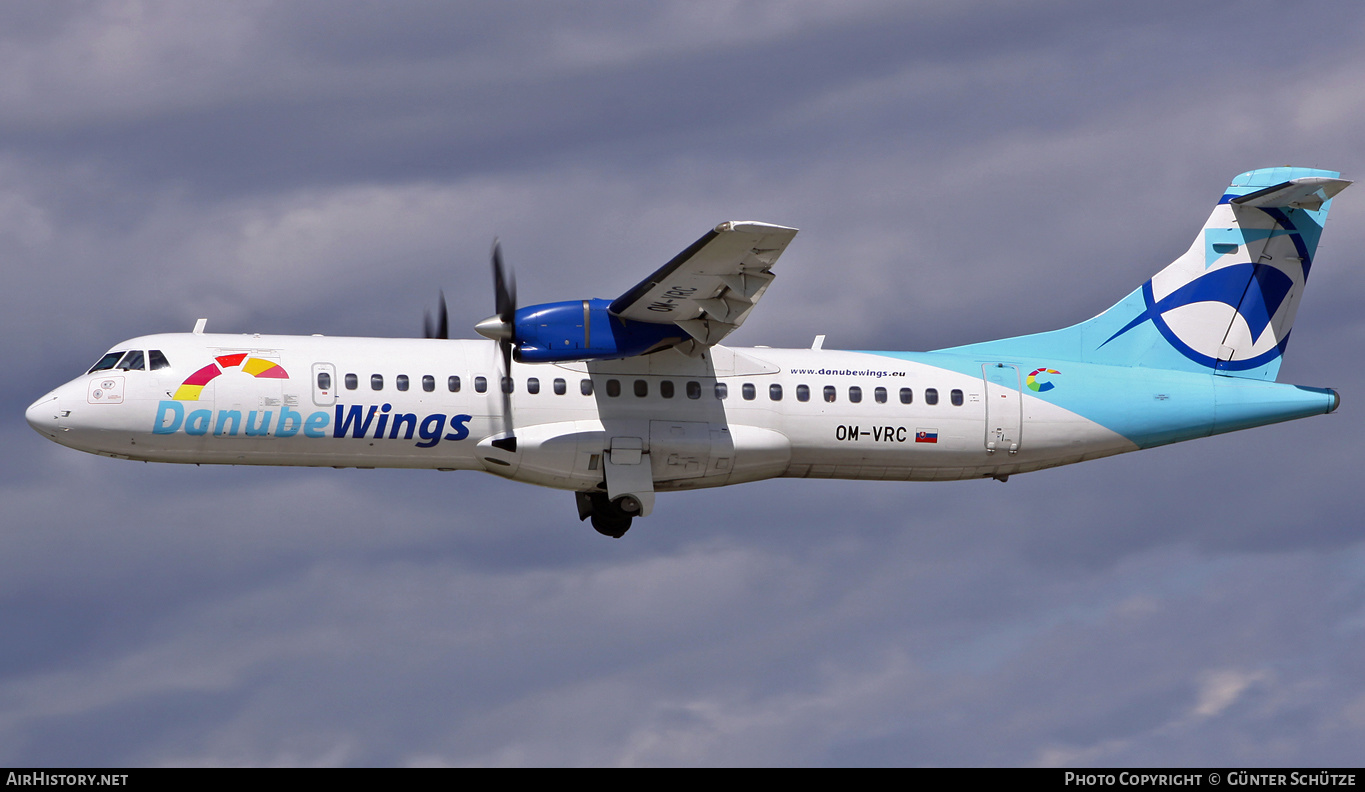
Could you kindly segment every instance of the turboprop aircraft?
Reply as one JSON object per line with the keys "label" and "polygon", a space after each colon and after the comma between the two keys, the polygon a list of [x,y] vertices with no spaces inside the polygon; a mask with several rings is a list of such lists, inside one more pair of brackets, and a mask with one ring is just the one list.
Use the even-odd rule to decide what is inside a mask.
{"label": "turboprop aircraft", "polygon": [[811,349],[728,348],[720,343],[743,322],[774,280],[774,267],[797,229],[757,222],[723,222],[615,300],[576,300],[520,307],[497,245],[492,256],[497,314],[475,325],[488,340],[449,340],[444,298],[423,339],[207,334],[202,318],[191,333],[149,335],[118,343],[87,372],[35,401],[26,414],[36,431],[67,447],[120,459],[188,463],[476,470],[575,493],[579,517],[613,538],[653,509],[656,492],[714,487],[779,477],[937,481],[1009,476],[1215,434],[1330,412],[1340,404],[1336,391],[1275,382],[1332,198],[1349,184],[1334,171],[1284,167],[1249,171],[1233,180],[1188,251],[1094,319],[1064,329],[928,352],[824,350],[819,337]]}

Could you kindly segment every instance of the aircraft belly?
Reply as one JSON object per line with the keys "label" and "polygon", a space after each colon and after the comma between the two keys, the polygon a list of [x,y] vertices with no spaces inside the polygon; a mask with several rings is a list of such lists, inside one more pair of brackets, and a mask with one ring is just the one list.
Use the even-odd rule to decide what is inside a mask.
{"label": "aircraft belly", "polygon": [[96,453],[138,460],[175,463],[377,468],[411,468],[448,470],[467,469],[481,470],[485,468],[466,451],[444,450],[422,453],[380,447],[376,441],[348,438],[262,438],[186,437],[156,438],[151,442],[139,443],[153,438],[104,432],[104,439],[89,439],[88,444],[99,449]]}

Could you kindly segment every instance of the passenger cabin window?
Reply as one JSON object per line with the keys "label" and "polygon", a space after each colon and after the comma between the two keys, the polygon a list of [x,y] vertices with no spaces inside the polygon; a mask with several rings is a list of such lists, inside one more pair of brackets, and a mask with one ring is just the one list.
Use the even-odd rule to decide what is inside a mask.
{"label": "passenger cabin window", "polygon": [[913,392],[911,388],[901,388],[899,392],[899,399],[902,404],[911,404],[913,401]]}
{"label": "passenger cabin window", "polygon": [[540,384],[538,378],[531,377],[527,381],[527,392],[530,394],[538,394],[540,391]]}
{"label": "passenger cabin window", "polygon": [[483,376],[476,376],[474,379],[474,387],[476,392],[481,393],[485,393],[487,390],[487,379]]}
{"label": "passenger cabin window", "polygon": [[447,386],[449,392],[454,393],[460,392],[461,388],[461,377],[453,375],[448,377]]}
{"label": "passenger cabin window", "polygon": [[960,389],[953,389],[950,393],[950,401],[953,406],[962,406],[964,400],[963,393]]}
{"label": "passenger cabin window", "polygon": [[561,378],[556,378],[553,382],[553,390],[556,395],[565,395],[567,391],[566,381]]}
{"label": "passenger cabin window", "polygon": [[770,401],[781,401],[783,397],[783,389],[781,384],[771,384],[769,390]]}
{"label": "passenger cabin window", "polygon": [[697,381],[688,381],[686,385],[686,394],[688,399],[696,400],[701,398],[702,390],[701,384]]}
{"label": "passenger cabin window", "polygon": [[424,375],[422,378],[422,387],[424,392],[434,392],[435,388],[435,378],[431,375]]}
{"label": "passenger cabin window", "polygon": [[848,393],[849,401],[853,403],[860,403],[862,399],[862,389],[858,386],[851,386]]}
{"label": "passenger cabin window", "polygon": [[825,402],[832,403],[836,401],[837,393],[835,386],[824,386],[823,391],[823,397]]}
{"label": "passenger cabin window", "polygon": [[170,363],[161,350],[150,350],[148,359],[149,365],[149,369],[153,371],[170,368]]}
{"label": "passenger cabin window", "polygon": [[934,388],[929,388],[925,390],[925,404],[934,405],[938,403],[938,391]]}
{"label": "passenger cabin window", "polygon": [[99,360],[87,373],[112,369],[124,355],[125,351],[117,351],[108,353]]}
{"label": "passenger cabin window", "polygon": [[144,353],[140,350],[134,350],[128,352],[120,362],[117,368],[124,371],[135,370],[139,371],[144,370]]}
{"label": "passenger cabin window", "polygon": [[661,397],[667,399],[673,398],[675,394],[674,383],[670,380],[664,380],[660,382],[659,391]]}
{"label": "passenger cabin window", "polygon": [[372,390],[379,391],[383,389],[384,384],[383,379],[383,375],[373,374],[370,379],[370,385]]}
{"label": "passenger cabin window", "polygon": [[514,392],[514,380],[509,376],[501,377],[501,391],[504,393],[509,394]]}
{"label": "passenger cabin window", "polygon": [[409,377],[406,375],[398,375],[395,379],[396,387],[398,391],[407,391],[409,388]]}
{"label": "passenger cabin window", "polygon": [[319,372],[317,376],[317,386],[320,391],[329,391],[332,385],[330,372]]}
{"label": "passenger cabin window", "polygon": [[874,398],[877,403],[882,404],[886,403],[888,399],[887,390],[883,387],[877,387],[874,391]]}
{"label": "passenger cabin window", "polygon": [[606,385],[607,396],[612,398],[619,397],[621,390],[619,381],[615,379],[608,379]]}
{"label": "passenger cabin window", "polygon": [[580,391],[583,396],[592,396],[594,392],[594,387],[591,379],[582,379],[580,382]]}
{"label": "passenger cabin window", "polygon": [[634,381],[633,388],[634,396],[642,398],[648,396],[648,382],[642,379],[638,379]]}
{"label": "passenger cabin window", "polygon": [[728,395],[728,384],[721,382],[716,382],[714,390],[715,395],[718,400],[725,400]]}
{"label": "passenger cabin window", "polygon": [[796,397],[799,402],[808,402],[810,398],[810,390],[809,385],[801,384],[796,387]]}
{"label": "passenger cabin window", "polygon": [[751,383],[744,383],[742,386],[742,396],[744,400],[753,400],[756,395],[756,391],[755,386]]}
{"label": "passenger cabin window", "polygon": [[354,373],[347,373],[344,377],[345,387],[349,390],[356,390],[358,387],[358,376]]}

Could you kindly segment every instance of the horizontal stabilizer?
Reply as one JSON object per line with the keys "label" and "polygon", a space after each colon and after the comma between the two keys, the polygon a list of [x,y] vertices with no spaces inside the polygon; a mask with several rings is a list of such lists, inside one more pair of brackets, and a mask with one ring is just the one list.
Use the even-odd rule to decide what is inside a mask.
{"label": "horizontal stabilizer", "polygon": [[1238,207],[1261,208],[1300,208],[1318,210],[1325,201],[1329,200],[1350,185],[1351,181],[1336,178],[1306,177],[1288,181],[1230,200],[1231,204]]}

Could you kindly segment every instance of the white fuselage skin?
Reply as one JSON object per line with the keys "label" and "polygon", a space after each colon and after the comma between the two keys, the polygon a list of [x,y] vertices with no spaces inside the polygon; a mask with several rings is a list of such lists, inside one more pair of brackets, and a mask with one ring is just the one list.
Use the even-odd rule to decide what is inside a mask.
{"label": "white fuselage skin", "polygon": [[[658,491],[720,486],[781,476],[848,479],[945,480],[1004,476],[1136,450],[1138,445],[1113,431],[1031,395],[1018,364],[1005,369],[1008,388],[934,365],[863,352],[715,347],[696,359],[671,350],[627,360],[561,364],[513,364],[511,404],[516,452],[490,445],[506,432],[497,345],[489,341],[190,334],[166,334],[130,339],[115,350],[161,350],[171,365],[156,371],[107,369],[79,377],[33,403],[27,417],[36,430],[68,447],[121,459],[188,463],[482,470],[519,481],[568,490],[589,491],[603,484],[603,455],[648,462]],[[241,365],[227,366],[192,397],[174,398],[187,377],[215,359],[237,355],[275,363],[286,376],[254,377]]]}

